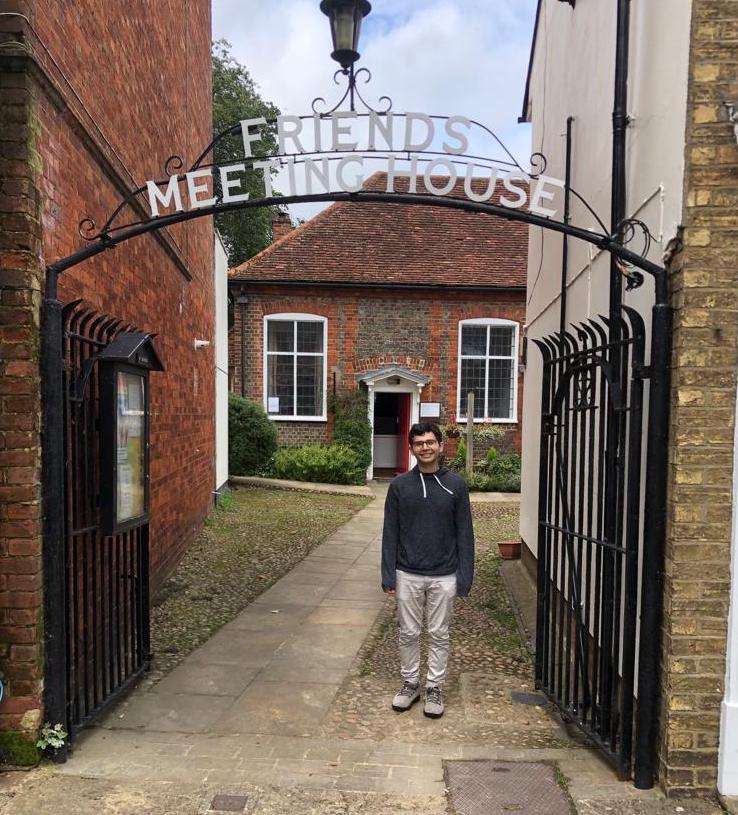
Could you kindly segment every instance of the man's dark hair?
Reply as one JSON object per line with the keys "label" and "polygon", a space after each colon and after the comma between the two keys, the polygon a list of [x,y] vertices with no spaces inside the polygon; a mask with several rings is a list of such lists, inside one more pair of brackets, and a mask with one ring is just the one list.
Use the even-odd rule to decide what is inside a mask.
{"label": "man's dark hair", "polygon": [[442,442],[442,433],[438,425],[428,422],[420,422],[412,425],[409,432],[409,445],[412,446],[414,437],[424,435],[428,433],[433,433],[439,444]]}

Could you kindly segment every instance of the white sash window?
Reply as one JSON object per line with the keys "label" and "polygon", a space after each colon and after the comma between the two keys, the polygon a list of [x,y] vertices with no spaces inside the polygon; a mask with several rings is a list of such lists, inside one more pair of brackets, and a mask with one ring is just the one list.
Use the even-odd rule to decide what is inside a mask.
{"label": "white sash window", "polygon": [[519,327],[517,322],[495,318],[478,318],[459,321],[459,352],[457,418],[461,421],[467,421],[467,396],[470,390],[474,392],[474,421],[516,422],[517,412],[517,368]]}
{"label": "white sash window", "polygon": [[265,409],[270,418],[281,420],[326,420],[326,380],[327,319],[321,316],[306,314],[274,314],[264,317],[264,379]]}

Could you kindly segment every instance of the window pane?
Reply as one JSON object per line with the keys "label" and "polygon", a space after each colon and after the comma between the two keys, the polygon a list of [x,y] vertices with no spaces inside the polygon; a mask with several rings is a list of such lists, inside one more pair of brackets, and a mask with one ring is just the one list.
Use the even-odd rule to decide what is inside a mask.
{"label": "window pane", "polygon": [[470,390],[474,392],[474,418],[480,418],[484,416],[485,382],[485,360],[461,359],[461,389],[460,412],[462,417],[467,417],[467,394]]}
{"label": "window pane", "polygon": [[322,415],[323,409],[322,401],[323,391],[323,358],[319,356],[303,356],[297,355],[297,415],[304,416],[317,416]]}
{"label": "window pane", "polygon": [[298,322],[297,327],[297,352],[310,352],[321,353],[323,350],[323,322]]}
{"label": "window pane", "polygon": [[512,377],[513,365],[512,360],[489,360],[489,404],[487,417],[492,418],[501,418],[508,419],[512,418],[513,398],[513,386]]}
{"label": "window pane", "polygon": [[486,355],[487,343],[487,326],[462,326],[461,345],[461,351],[462,355]]}
{"label": "window pane", "polygon": [[268,398],[278,398],[278,410],[268,410],[271,415],[294,415],[293,372],[293,365],[294,357],[270,355],[268,359]]}
{"label": "window pane", "polygon": [[489,352],[490,356],[507,356],[512,357],[514,353],[513,345],[514,341],[514,327],[490,326],[490,345]]}
{"label": "window pane", "polygon": [[268,334],[268,338],[267,347],[268,351],[287,352],[294,351],[294,322],[290,321],[272,320],[267,320]]}

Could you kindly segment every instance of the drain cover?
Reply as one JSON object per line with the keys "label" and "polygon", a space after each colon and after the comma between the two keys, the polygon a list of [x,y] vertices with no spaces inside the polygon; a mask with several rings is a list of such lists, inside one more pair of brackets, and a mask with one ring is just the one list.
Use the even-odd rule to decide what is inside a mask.
{"label": "drain cover", "polygon": [[231,812],[244,813],[248,801],[248,796],[242,795],[218,794],[213,797],[209,812]]}
{"label": "drain cover", "polygon": [[556,782],[553,767],[547,764],[527,762],[482,761],[445,761],[451,800],[457,815],[571,815],[572,811],[568,798]]}
{"label": "drain cover", "polygon": [[511,692],[511,700],[516,703],[534,706],[544,706],[548,703],[546,697],[541,694],[526,692]]}

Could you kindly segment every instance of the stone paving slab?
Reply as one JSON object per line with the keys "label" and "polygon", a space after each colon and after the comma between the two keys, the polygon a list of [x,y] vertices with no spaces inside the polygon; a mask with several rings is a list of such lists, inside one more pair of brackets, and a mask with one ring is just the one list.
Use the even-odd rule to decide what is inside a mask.
{"label": "stone paving slab", "polygon": [[267,734],[276,733],[292,735],[311,734],[316,730],[325,715],[338,688],[338,684],[290,681],[265,681],[257,679],[250,684],[242,695],[229,706],[213,723],[211,729],[215,733],[263,733]]}
{"label": "stone paving slab", "polygon": [[298,629],[302,622],[312,611],[312,607],[308,605],[287,603],[271,604],[259,604],[253,603],[238,616],[221,628],[222,632],[233,630],[253,631],[274,630],[287,630],[291,632]]}
{"label": "stone paving slab", "polygon": [[190,663],[184,668],[177,667],[151,690],[156,693],[185,694],[194,694],[216,696],[223,696],[235,698],[241,694],[260,670],[256,667],[246,667],[242,665],[236,666],[210,663],[194,664]]}

